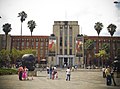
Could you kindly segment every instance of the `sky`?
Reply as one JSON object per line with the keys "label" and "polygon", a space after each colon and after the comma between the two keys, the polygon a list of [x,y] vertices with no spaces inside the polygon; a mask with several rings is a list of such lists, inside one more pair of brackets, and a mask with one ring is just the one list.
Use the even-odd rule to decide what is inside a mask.
{"label": "sky", "polygon": [[27,22],[31,20],[33,20],[35,21],[37,25],[33,32],[33,35],[43,35],[48,36],[53,33],[53,29],[54,21],[78,21],[80,32],[79,34],[82,34],[90,36],[97,36],[97,32],[95,31],[94,26],[96,22],[100,22],[103,23],[104,27],[101,32],[100,35],[101,36],[110,36],[110,35],[107,30],[107,26],[112,23],[113,25],[114,23],[117,27],[116,31],[114,35],[115,36],[120,36],[120,5],[118,4],[113,4],[114,0],[0,0],[0,16],[3,18],[0,18],[0,34],[4,34],[3,30],[2,29],[3,24],[8,23],[10,23],[12,28],[11,32],[8,34],[15,35],[20,35],[21,25],[20,19],[21,18],[17,17],[19,12],[20,13],[21,11],[25,11],[28,16],[24,22],[23,23],[23,28],[22,35],[30,35],[30,31],[28,27],[27,26]]}

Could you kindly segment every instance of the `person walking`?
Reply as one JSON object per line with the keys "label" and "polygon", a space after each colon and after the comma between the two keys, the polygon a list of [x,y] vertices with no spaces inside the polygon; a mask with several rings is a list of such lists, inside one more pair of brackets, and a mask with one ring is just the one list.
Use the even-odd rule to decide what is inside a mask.
{"label": "person walking", "polygon": [[23,69],[22,65],[18,68],[18,72],[19,80],[22,80],[22,75]]}
{"label": "person walking", "polygon": [[50,67],[49,72],[49,78],[52,79],[52,67]]}
{"label": "person walking", "polygon": [[69,67],[68,67],[66,71],[66,81],[69,81],[67,80],[71,81],[70,80],[71,71]]}
{"label": "person walking", "polygon": [[103,77],[104,79],[106,77],[105,73],[105,69],[107,68],[103,67],[102,69]]}
{"label": "person walking", "polygon": [[111,80],[111,71],[109,67],[109,66],[105,69],[106,79],[106,83],[107,85],[111,85],[112,81]]}
{"label": "person walking", "polygon": [[48,79],[49,77],[49,69],[50,69],[47,65],[47,69],[46,67],[47,71]]}
{"label": "person walking", "polygon": [[116,83],[114,77],[114,71],[112,67],[111,69],[111,76],[114,86],[116,86]]}

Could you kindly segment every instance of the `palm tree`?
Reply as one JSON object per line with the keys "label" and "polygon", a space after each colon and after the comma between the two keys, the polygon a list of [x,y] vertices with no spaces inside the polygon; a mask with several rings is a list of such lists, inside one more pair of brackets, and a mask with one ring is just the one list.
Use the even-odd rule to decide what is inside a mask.
{"label": "palm tree", "polygon": [[24,22],[27,17],[27,15],[23,10],[22,12],[18,13],[18,17],[22,17],[20,18],[21,24],[21,37],[22,35],[22,26],[23,20]]}
{"label": "palm tree", "polygon": [[109,32],[111,36],[110,45],[111,50],[110,53],[112,60],[113,58],[113,46],[112,37],[116,31],[117,26],[113,24],[109,24],[111,25],[108,25],[107,30],[108,28],[108,32]]}
{"label": "palm tree", "polygon": [[[96,24],[95,22],[94,29],[96,30],[98,34],[98,39],[99,37],[99,35],[101,31],[103,28],[103,24],[101,22],[97,22]],[[97,41],[97,49],[96,51],[98,54],[99,50],[99,41],[98,43],[99,38]]]}
{"label": "palm tree", "polygon": [[[35,21],[32,20],[28,21],[27,25],[28,23],[28,28],[30,29],[31,35],[32,36],[33,29],[37,26],[36,25]],[[31,40],[31,48],[32,46],[32,38]]]}
{"label": "palm tree", "polygon": [[33,29],[37,26],[36,25],[35,21],[32,20],[28,21],[27,25],[28,23],[28,28],[30,29],[31,35],[32,36]]}
{"label": "palm tree", "polygon": [[6,41],[5,50],[7,47],[7,36],[9,32],[10,32],[12,28],[11,29],[11,24],[7,23],[2,26],[4,32],[5,32],[6,37]]}
{"label": "palm tree", "polygon": [[20,18],[21,24],[21,38],[20,45],[20,49],[21,51],[22,41],[22,26],[23,20],[24,22],[27,17],[27,14],[23,11],[19,13],[18,12],[18,17],[22,17]]}
{"label": "palm tree", "polygon": [[113,24],[111,24],[107,27],[109,34],[110,32],[111,38],[113,36],[116,31],[117,26]]}
{"label": "palm tree", "polygon": [[98,37],[100,33],[103,28],[103,24],[99,22],[97,22],[96,24],[95,22],[94,29],[97,31],[98,35]]}

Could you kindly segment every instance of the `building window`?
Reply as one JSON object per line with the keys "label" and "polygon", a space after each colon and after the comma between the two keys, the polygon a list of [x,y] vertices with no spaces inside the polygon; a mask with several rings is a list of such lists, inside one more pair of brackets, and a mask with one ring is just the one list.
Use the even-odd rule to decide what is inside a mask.
{"label": "building window", "polygon": [[69,44],[71,48],[72,46],[72,36],[70,36],[69,39]]}
{"label": "building window", "polygon": [[72,49],[71,48],[69,52],[71,53],[68,54],[72,55]]}
{"label": "building window", "polygon": [[44,43],[42,41],[41,44],[42,48],[44,45]]}
{"label": "building window", "polygon": [[65,47],[67,47],[67,36],[65,36]]}
{"label": "building window", "polygon": [[34,46],[34,42],[32,42],[32,49]]}
{"label": "building window", "polygon": [[67,29],[64,29],[65,33],[66,36],[67,34]]}
{"label": "building window", "polygon": [[62,55],[62,49],[60,49],[60,55]]}
{"label": "building window", "polygon": [[36,39],[36,42],[38,42],[38,39]]}
{"label": "building window", "polygon": [[65,55],[67,55],[67,49],[65,49]]}
{"label": "building window", "polygon": [[60,46],[62,46],[62,37],[60,37]]}
{"label": "building window", "polygon": [[22,42],[22,47],[24,47],[24,42]]}
{"label": "building window", "polygon": [[29,42],[27,42],[27,48],[29,46]]}
{"label": "building window", "polygon": [[38,48],[38,42],[36,42],[36,48]]}

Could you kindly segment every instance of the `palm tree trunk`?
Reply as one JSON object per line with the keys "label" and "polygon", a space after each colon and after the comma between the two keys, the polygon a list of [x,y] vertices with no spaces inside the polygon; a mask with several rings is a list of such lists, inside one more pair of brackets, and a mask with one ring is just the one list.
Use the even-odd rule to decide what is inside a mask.
{"label": "palm tree trunk", "polygon": [[110,47],[111,51],[110,52],[111,60],[109,61],[113,61],[113,44],[112,37],[111,35],[110,43]]}
{"label": "palm tree trunk", "polygon": [[21,23],[21,37],[22,35],[22,21]]}
{"label": "palm tree trunk", "polygon": [[31,35],[32,37],[32,33],[31,31]]}
{"label": "palm tree trunk", "polygon": [[20,44],[20,50],[22,50],[22,21],[21,23],[21,33]]}
{"label": "palm tree trunk", "polygon": [[6,35],[6,39],[5,50],[7,49],[7,33]]}

